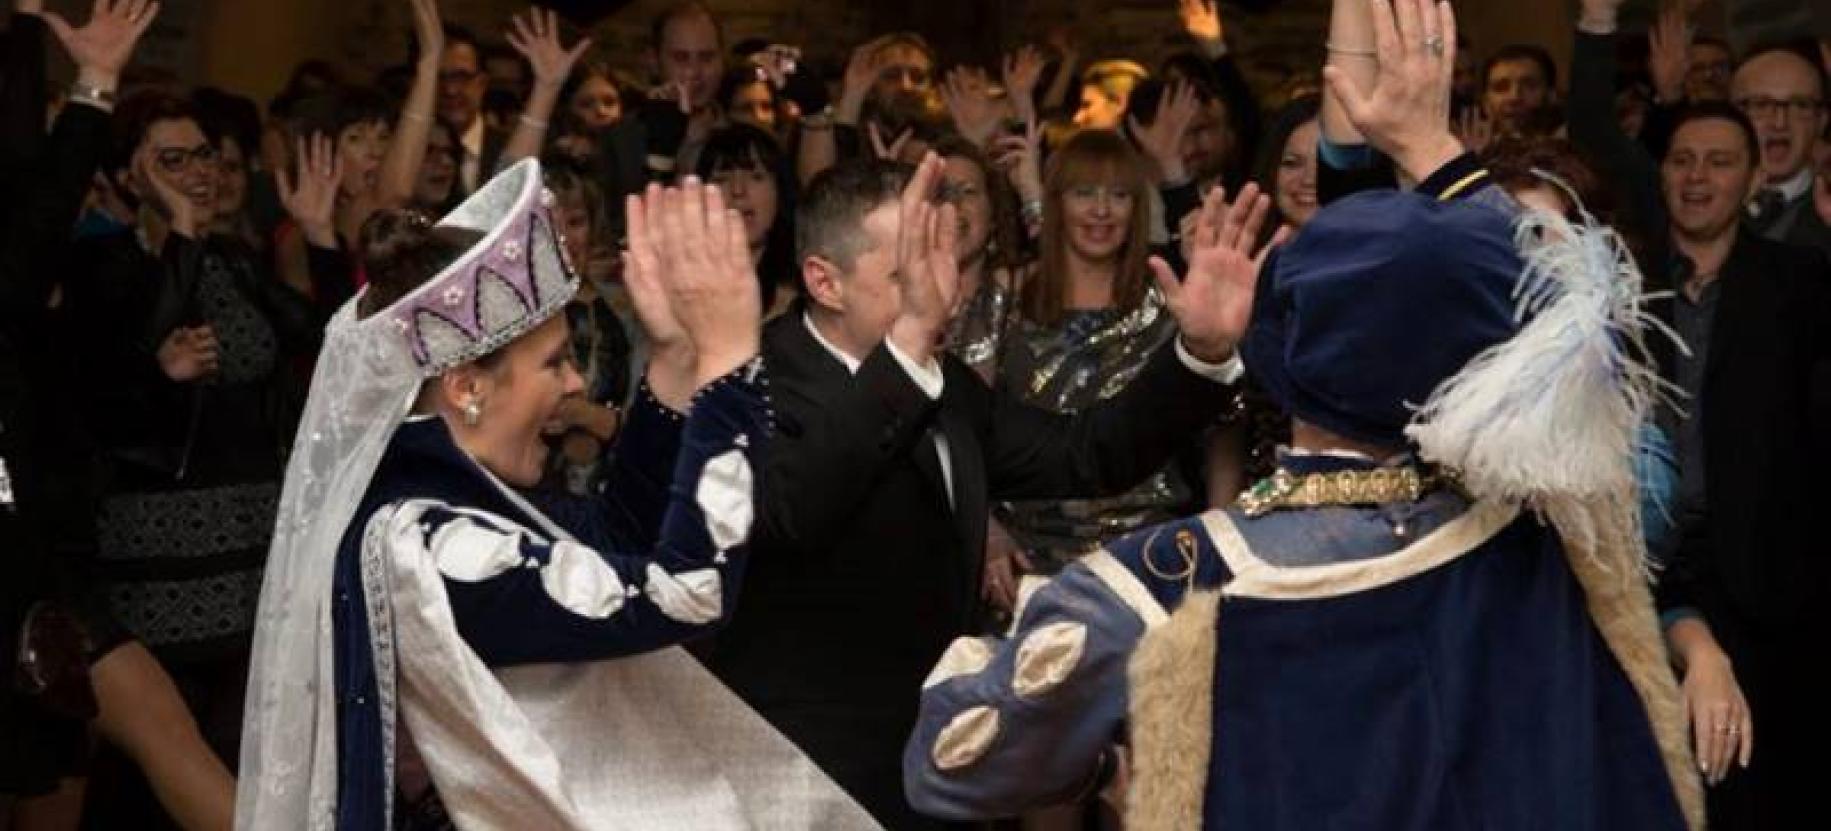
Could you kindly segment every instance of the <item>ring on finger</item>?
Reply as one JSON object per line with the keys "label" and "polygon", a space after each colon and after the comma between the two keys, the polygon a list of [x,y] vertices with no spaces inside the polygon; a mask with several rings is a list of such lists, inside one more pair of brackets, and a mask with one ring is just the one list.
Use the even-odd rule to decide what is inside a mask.
{"label": "ring on finger", "polygon": [[1446,48],[1445,40],[1439,36],[1432,36],[1427,38],[1423,41],[1423,45],[1434,57],[1441,57],[1445,54]]}

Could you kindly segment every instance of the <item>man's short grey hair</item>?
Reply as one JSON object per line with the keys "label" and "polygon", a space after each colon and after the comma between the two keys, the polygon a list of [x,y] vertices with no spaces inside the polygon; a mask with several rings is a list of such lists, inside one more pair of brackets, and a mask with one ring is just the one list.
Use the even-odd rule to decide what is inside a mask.
{"label": "man's short grey hair", "polygon": [[866,216],[883,204],[896,201],[913,174],[913,168],[905,164],[873,159],[842,162],[816,176],[801,200],[796,220],[797,257],[803,261],[810,257],[819,257],[831,261],[844,271],[851,271],[859,256],[871,250],[872,242],[862,226]]}

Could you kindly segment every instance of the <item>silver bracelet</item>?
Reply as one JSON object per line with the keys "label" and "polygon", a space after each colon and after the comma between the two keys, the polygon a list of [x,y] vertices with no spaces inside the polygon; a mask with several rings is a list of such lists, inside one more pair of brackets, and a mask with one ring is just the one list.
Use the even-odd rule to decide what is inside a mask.
{"label": "silver bracelet", "polygon": [[523,113],[519,118],[520,122],[534,129],[543,131],[549,128],[549,122],[535,119]]}
{"label": "silver bracelet", "polygon": [[1338,47],[1332,43],[1329,43],[1324,46],[1329,53],[1353,56],[1370,57],[1378,57],[1377,51],[1369,49],[1353,49]]}

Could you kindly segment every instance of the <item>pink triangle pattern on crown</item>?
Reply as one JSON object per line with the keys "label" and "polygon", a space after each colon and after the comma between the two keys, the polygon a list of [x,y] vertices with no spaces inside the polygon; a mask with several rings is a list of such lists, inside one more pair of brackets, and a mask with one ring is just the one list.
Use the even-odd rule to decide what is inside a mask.
{"label": "pink triangle pattern on crown", "polygon": [[438,275],[386,310],[395,328],[406,340],[409,353],[422,374],[429,377],[496,351],[557,313],[572,298],[579,282],[554,227],[551,213],[552,195],[542,187],[538,162],[529,158],[504,171],[439,222],[437,226],[483,232],[483,238]]}

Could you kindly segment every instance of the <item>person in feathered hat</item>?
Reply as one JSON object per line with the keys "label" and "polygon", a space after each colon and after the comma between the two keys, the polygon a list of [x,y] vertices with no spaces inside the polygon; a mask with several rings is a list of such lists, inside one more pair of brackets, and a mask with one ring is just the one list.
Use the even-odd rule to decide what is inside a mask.
{"label": "person in feathered hat", "polygon": [[1550,214],[1527,212],[1497,187],[1447,130],[1456,25],[1448,3],[1408,0],[1338,0],[1331,33],[1325,132],[1337,144],[1360,138],[1391,158],[1414,188],[1360,193],[1327,206],[1285,247],[1249,256],[1264,204],[1207,202],[1183,282],[1157,264],[1169,301],[1251,305],[1230,333],[1251,372],[1294,418],[1293,440],[1277,471],[1229,508],[1149,529],[1087,557],[1023,599],[1010,638],[957,640],[924,684],[920,721],[904,753],[905,785],[917,809],[949,819],[993,818],[1078,798],[1124,771],[1127,830],[1371,828],[1702,828],[1700,786],[1641,565],[1633,444],[1657,383],[1642,354],[1639,276],[1612,233]]}

